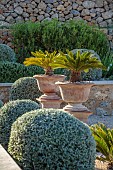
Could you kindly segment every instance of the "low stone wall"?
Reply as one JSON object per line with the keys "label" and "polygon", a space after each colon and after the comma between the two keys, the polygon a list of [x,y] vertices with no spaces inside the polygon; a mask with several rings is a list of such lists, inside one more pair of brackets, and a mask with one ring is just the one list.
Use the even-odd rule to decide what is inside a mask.
{"label": "low stone wall", "polygon": [[93,113],[101,116],[106,115],[113,115],[113,81],[93,81],[95,85],[91,88],[90,95],[88,101],[83,104],[88,107]]}
{"label": "low stone wall", "polygon": [[[83,104],[89,108],[87,109],[90,109],[93,113],[94,114],[101,115],[99,116],[108,115],[113,115],[113,81],[92,81],[94,82],[94,86],[91,88],[90,95],[88,101]],[[9,101],[9,95],[12,83],[0,83],[0,100],[1,100],[5,103]]]}
{"label": "low stone wall", "polygon": [[0,83],[0,101],[1,99],[3,103],[7,103],[9,100],[9,95],[12,84],[13,83]]}
{"label": "low stone wall", "polygon": [[[40,22],[44,20],[44,19],[48,19],[49,20],[53,18],[57,18],[58,20],[63,22],[64,21],[71,19],[76,19],[74,20],[82,19],[86,21],[91,25],[96,25],[100,27],[107,28],[103,30],[108,36],[108,38],[110,42],[110,47],[113,51],[113,4],[113,0],[62,0],[15,0],[17,1],[11,0],[1,0],[0,3],[0,25],[6,26],[13,23],[23,21],[27,21],[29,20],[34,22],[38,21]],[[4,37],[1,33],[2,37],[1,39],[2,41],[0,43],[5,43],[5,44],[9,43],[10,37],[9,38],[8,42],[6,42],[6,40],[7,34],[4,30],[3,34],[6,34]],[[7,45],[11,46],[11,43]]]}

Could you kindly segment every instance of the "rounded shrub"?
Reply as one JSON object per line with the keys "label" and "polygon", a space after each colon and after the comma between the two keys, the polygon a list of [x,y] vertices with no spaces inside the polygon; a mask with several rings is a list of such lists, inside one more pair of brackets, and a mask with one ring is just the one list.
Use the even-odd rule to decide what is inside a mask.
{"label": "rounded shrub", "polygon": [[7,45],[5,44],[0,44],[0,61],[7,61],[12,62],[16,62],[16,59],[14,50]]}
{"label": "rounded shrub", "polygon": [[30,100],[14,100],[16,101],[11,101],[5,104],[0,110],[0,143],[7,149],[8,144],[9,140],[11,127],[14,121],[16,121],[17,118],[23,114],[32,110],[39,109],[39,105],[35,102]]}
{"label": "rounded shrub", "polygon": [[10,139],[8,147],[8,151],[17,162],[21,166],[23,170],[52,170],[94,170],[95,155],[96,149],[95,142],[93,138],[90,130],[87,125],[83,123],[71,115],[63,111],[55,109],[40,109],[38,110],[32,111],[23,115],[16,120],[12,126]]}
{"label": "rounded shrub", "polygon": [[10,92],[9,100],[26,99],[30,99],[36,101],[36,98],[40,97],[42,93],[40,91],[38,88],[37,81],[35,78],[31,77],[24,77],[22,78],[21,78],[15,81],[12,86]]}
{"label": "rounded shrub", "polygon": [[18,63],[8,62],[1,62],[0,65],[0,82],[3,83],[7,82],[12,83],[16,81],[18,79],[22,77],[31,77],[36,74],[42,74],[44,73],[43,69],[37,66],[26,66],[22,64]]}
{"label": "rounded shrub", "polygon": [[108,51],[110,51],[108,38],[107,37],[100,29],[94,26],[92,26],[88,25],[85,21],[81,20],[80,21],[76,20],[68,20],[64,22],[59,21],[55,19],[51,19],[53,20],[45,20],[42,22],[34,22],[36,23],[30,22],[17,23],[12,26],[12,28],[13,42],[16,50],[18,54],[17,53],[18,62],[22,63],[25,59],[26,57],[30,57],[31,55],[31,51],[39,50],[40,49],[43,51],[47,50],[47,51],[51,52],[55,50],[60,50],[64,52],[66,52],[66,48],[67,49],[71,50],[76,48],[80,49],[83,48],[87,49],[91,49],[98,53],[101,58],[101,59],[105,56],[107,55]]}

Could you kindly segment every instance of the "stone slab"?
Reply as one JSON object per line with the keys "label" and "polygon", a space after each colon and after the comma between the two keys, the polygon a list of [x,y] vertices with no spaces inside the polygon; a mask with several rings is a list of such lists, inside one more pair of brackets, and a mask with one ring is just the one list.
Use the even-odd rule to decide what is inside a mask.
{"label": "stone slab", "polygon": [[11,157],[1,145],[0,146],[0,170],[21,170],[19,167],[14,161]]}

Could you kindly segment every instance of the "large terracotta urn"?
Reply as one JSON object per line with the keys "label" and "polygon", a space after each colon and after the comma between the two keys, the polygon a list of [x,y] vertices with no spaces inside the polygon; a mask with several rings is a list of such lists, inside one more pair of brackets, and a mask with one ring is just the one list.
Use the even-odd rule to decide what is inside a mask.
{"label": "large terracotta urn", "polygon": [[37,82],[39,90],[44,93],[44,94],[37,99],[41,104],[42,106],[42,108],[54,108],[58,109],[60,108],[60,104],[61,104],[63,100],[59,97],[58,92],[59,94],[59,89],[58,85],[55,84],[55,82],[59,81],[63,82],[61,81],[64,81],[65,77],[64,75],[54,75],[50,76],[46,75],[34,75],[33,77],[37,79]]}
{"label": "large terracotta urn", "polygon": [[81,103],[83,103],[87,101],[89,96],[90,90],[93,85],[93,83],[87,83],[83,82],[77,83],[61,82],[57,82],[55,83],[59,86],[61,95],[63,100],[67,103],[69,103],[62,109],[65,111],[67,111],[72,114],[77,118],[86,123],[87,121],[88,116],[93,113],[89,111],[90,110]]}

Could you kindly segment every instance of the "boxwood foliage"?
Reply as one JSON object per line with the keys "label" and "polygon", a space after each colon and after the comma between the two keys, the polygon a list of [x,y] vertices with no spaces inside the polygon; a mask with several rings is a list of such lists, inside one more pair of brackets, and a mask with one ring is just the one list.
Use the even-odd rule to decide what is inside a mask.
{"label": "boxwood foliage", "polygon": [[0,61],[7,61],[12,62],[16,62],[16,59],[14,50],[7,45],[5,44],[0,44]]}
{"label": "boxwood foliage", "polygon": [[31,77],[36,74],[42,74],[44,73],[43,69],[37,66],[27,66],[29,67],[22,65],[24,64],[9,62],[0,62],[0,82],[3,83],[7,82],[12,83],[16,81],[18,79],[22,77]]}
{"label": "boxwood foliage", "polygon": [[[44,72],[43,68],[36,66],[32,65],[30,66],[26,66],[22,64],[18,63],[8,62],[0,62],[0,82],[3,83],[8,83],[6,82],[12,83],[16,81],[18,79],[22,77],[31,77],[36,74],[44,74]],[[65,69],[57,69],[53,71],[55,72],[53,73],[58,74],[63,74],[69,76],[69,71],[68,71]]]}
{"label": "boxwood foliage", "polygon": [[96,149],[95,142],[93,138],[90,130],[87,125],[83,123],[71,115],[66,112],[56,109],[41,109],[32,111],[23,115],[16,120],[12,126],[10,140],[8,147],[9,152],[22,168],[24,170],[39,170],[37,169],[44,170],[94,170],[94,166]]}
{"label": "boxwood foliage", "polygon": [[10,92],[9,100],[14,100],[21,99],[19,100],[26,99],[30,99],[36,101],[36,98],[40,97],[42,93],[40,91],[38,88],[37,82],[35,78],[31,77],[25,77],[21,78],[15,81],[12,86]]}
{"label": "boxwood foliage", "polygon": [[8,144],[9,140],[11,127],[14,121],[16,121],[17,118],[25,113],[30,111],[32,110],[39,109],[39,105],[35,102],[30,100],[14,100],[16,101],[11,101],[5,104],[0,110],[0,143],[7,149]]}

